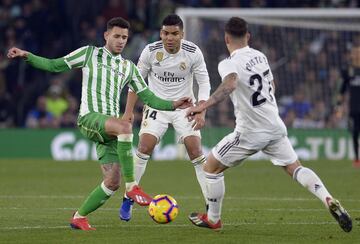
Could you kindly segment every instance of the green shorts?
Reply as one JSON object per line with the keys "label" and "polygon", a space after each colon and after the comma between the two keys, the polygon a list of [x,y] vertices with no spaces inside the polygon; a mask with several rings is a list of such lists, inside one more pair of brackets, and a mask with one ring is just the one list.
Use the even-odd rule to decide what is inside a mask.
{"label": "green shorts", "polygon": [[101,164],[119,162],[117,150],[117,137],[111,137],[105,133],[105,123],[107,119],[112,118],[110,116],[95,112],[91,112],[83,116],[79,116],[77,122],[79,128],[81,133],[86,137],[95,143],[96,147],[97,157]]}

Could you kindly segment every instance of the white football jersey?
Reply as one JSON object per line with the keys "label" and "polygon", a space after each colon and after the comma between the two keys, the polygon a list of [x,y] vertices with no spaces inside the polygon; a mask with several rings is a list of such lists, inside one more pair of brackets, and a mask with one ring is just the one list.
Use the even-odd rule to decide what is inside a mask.
{"label": "white football jersey", "polygon": [[199,87],[198,100],[208,100],[210,91],[210,86],[209,77],[203,55],[198,46],[191,42],[182,39],[180,49],[176,54],[171,54],[166,51],[161,40],[147,45],[142,52],[138,62],[138,68],[144,78],[148,77],[148,84],[151,91],[160,98],[170,100],[177,100],[182,97],[190,97],[195,101],[193,89],[193,79],[194,75]]}
{"label": "white football jersey", "polygon": [[236,126],[235,130],[241,132],[262,132],[276,134],[282,134],[286,135],[286,128],[279,115],[278,109],[274,93],[274,89],[272,86],[273,76],[266,57],[262,52],[246,46],[246,47],[233,51],[229,57],[219,63],[218,68],[219,73],[223,80],[228,75],[232,73],[237,73],[239,80],[236,88],[230,96],[234,106],[236,121]]}

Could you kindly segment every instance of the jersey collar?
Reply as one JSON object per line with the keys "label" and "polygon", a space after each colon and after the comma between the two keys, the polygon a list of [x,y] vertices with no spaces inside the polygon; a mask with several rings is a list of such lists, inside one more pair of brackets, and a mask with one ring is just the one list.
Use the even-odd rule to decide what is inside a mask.
{"label": "jersey collar", "polygon": [[104,46],[103,48],[107,54],[108,54],[113,58],[118,59],[122,59],[122,58],[121,54],[115,55],[114,55]]}
{"label": "jersey collar", "polygon": [[232,52],[230,56],[233,57],[236,53],[240,53],[238,54],[244,53],[250,50],[250,47],[249,46],[245,46],[245,47],[237,49]]}

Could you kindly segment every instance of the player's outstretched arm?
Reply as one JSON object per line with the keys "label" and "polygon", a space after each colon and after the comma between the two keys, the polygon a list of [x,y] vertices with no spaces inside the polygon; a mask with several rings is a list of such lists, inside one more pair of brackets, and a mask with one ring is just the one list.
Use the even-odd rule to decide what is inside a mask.
{"label": "player's outstretched arm", "polygon": [[174,109],[184,109],[189,107],[193,105],[192,100],[190,97],[184,97],[172,102],[173,104]]}
{"label": "player's outstretched arm", "polygon": [[196,106],[189,108],[186,113],[186,116],[189,120],[190,121],[194,120],[194,115],[202,112],[208,108],[222,101],[226,98],[236,89],[238,77],[236,73],[233,73],[229,74],[224,78],[222,83],[210,97],[206,102],[199,104]]}
{"label": "player's outstretched arm", "polygon": [[182,109],[187,108],[193,105],[192,103],[192,99],[188,97],[185,97],[180,99],[176,101],[171,101],[162,99],[158,97],[152,92],[147,88],[137,93],[138,97],[147,105],[155,109],[161,110],[170,111],[174,110],[178,108]]}
{"label": "player's outstretched arm", "polygon": [[53,59],[48,59],[43,57],[37,56],[27,51],[15,47],[9,49],[7,56],[12,59],[18,57],[23,58],[31,65],[36,68],[47,71],[52,72],[61,72],[66,71],[70,69],[63,58]]}

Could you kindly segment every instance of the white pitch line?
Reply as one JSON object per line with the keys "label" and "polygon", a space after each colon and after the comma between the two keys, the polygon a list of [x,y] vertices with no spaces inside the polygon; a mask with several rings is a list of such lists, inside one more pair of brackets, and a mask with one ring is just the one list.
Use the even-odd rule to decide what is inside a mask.
{"label": "white pitch line", "polygon": [[[257,209],[249,208],[228,208],[223,210],[223,212],[232,212],[236,211],[241,212],[249,211],[270,212],[325,212],[328,211],[324,208],[312,209],[314,208],[310,209],[294,208],[296,209],[290,208],[255,208]],[[36,208],[18,207],[0,207],[0,210],[31,210]],[[60,210],[67,211],[69,210],[74,211],[79,207],[66,207],[62,208],[40,208],[43,210]],[[117,211],[120,209],[116,208],[100,208],[95,211]],[[360,212],[360,209],[347,209],[351,212]],[[133,211],[138,211],[142,209],[137,208],[133,208]]]}
{"label": "white pitch line", "polygon": [[[254,225],[334,225],[338,223],[334,222],[281,222],[283,223],[271,222],[260,223],[250,222],[241,222],[237,223],[225,223],[222,225],[226,226],[230,226],[237,227],[235,226]],[[165,228],[177,228],[181,227],[182,228],[193,228],[193,225],[189,224],[180,224],[158,225],[157,224],[151,225],[153,224],[145,225],[136,225],[129,224],[131,225],[116,225],[118,226],[110,225],[94,225],[94,227],[99,228],[99,227],[104,228]],[[24,226],[4,227],[0,227],[0,230],[23,230],[44,229],[65,229],[69,228],[70,230],[70,226],[64,226]]]}
{"label": "white pitch line", "polygon": [[[236,200],[257,201],[318,201],[318,199],[314,198],[302,198],[282,197],[281,198],[275,197],[246,197],[242,196],[236,197],[232,196],[226,197],[225,195],[225,200]],[[79,199],[79,198],[83,199],[87,196],[79,195],[0,195],[0,199],[14,199],[21,198],[30,199],[32,198],[37,199],[41,198],[54,199]],[[201,199],[204,197],[200,196],[177,196],[174,198],[178,199],[187,200],[192,200]],[[342,199],[343,201],[352,202],[360,202],[360,199]]]}

